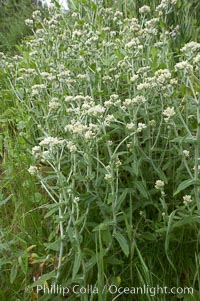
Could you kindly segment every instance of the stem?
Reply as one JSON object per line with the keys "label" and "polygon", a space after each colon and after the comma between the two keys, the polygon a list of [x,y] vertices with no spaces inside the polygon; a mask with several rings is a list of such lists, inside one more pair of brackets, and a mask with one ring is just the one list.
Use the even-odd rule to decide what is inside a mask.
{"label": "stem", "polygon": [[198,123],[196,136],[195,151],[195,163],[194,178],[196,182],[194,189],[195,191],[195,197],[197,205],[198,210],[200,210],[200,188],[198,184],[197,185],[199,170],[198,165],[199,167],[199,155],[200,137],[200,102],[198,99],[197,114],[197,125]]}
{"label": "stem", "polygon": [[[59,222],[60,236],[61,242],[60,240],[60,245],[59,256],[57,270],[56,280],[58,280],[60,275],[60,270],[62,262],[63,252],[64,246],[63,242],[64,236],[64,232],[63,223],[62,219],[63,219],[61,204],[59,207]],[[62,196],[60,195],[59,203],[62,203]]]}

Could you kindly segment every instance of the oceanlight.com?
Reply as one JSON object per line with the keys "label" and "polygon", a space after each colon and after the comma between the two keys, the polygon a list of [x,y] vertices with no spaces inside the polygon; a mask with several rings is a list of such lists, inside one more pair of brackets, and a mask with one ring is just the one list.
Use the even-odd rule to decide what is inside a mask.
{"label": "oceanlight.com", "polygon": [[105,285],[100,291],[97,286],[93,285],[82,286],[77,284],[72,286],[66,287],[57,284],[53,284],[48,287],[44,285],[37,285],[36,290],[37,293],[49,294],[56,295],[60,295],[65,296],[71,294],[79,295],[90,294],[88,295],[95,294],[99,294],[108,293],[114,295],[114,294],[129,295],[149,295],[153,297],[157,295],[175,295],[179,294],[188,295],[193,295],[193,287],[173,287],[169,288],[168,286],[161,287],[157,285],[156,287],[148,286],[150,285],[145,285],[141,287],[132,287],[134,286],[129,287],[117,286],[113,284],[109,285]]}

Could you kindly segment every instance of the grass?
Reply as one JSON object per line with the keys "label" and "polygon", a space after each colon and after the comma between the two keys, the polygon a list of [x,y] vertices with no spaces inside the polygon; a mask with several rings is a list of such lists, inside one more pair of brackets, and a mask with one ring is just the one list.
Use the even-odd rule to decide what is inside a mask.
{"label": "grass", "polygon": [[[184,3],[174,1],[151,2],[150,7],[139,8],[149,2],[118,1],[114,3],[107,1],[70,1],[70,12],[62,12],[56,7],[44,18],[38,10],[25,22],[33,32],[17,48],[18,54],[1,54],[1,127],[1,196],[0,266],[2,270],[0,300],[66,300],[60,295],[45,294],[37,287],[50,288],[54,285],[69,288],[68,300],[109,300],[144,300],[181,301],[198,300],[199,286],[199,150],[199,55],[198,2]],[[149,294],[126,294],[123,288],[149,287]],[[170,294],[156,294],[155,287],[180,288]],[[193,296],[182,290],[188,287],[194,288]],[[84,292],[88,285],[92,285],[92,290]]]}
{"label": "grass", "polygon": [[21,43],[20,42],[24,36],[30,34],[30,32],[24,22],[24,19],[28,18],[32,13],[35,8],[35,6],[28,0],[23,0],[19,1],[9,0],[1,4],[0,17],[0,51],[8,51],[12,52],[17,50],[16,49],[15,47],[17,43]]}

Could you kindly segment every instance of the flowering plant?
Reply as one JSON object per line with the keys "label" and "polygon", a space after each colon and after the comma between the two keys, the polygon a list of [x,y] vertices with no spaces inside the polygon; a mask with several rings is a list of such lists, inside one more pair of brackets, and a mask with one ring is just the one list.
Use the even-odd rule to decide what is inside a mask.
{"label": "flowering plant", "polygon": [[[192,41],[183,46],[179,52],[179,62],[175,61],[171,48],[171,43],[174,38],[163,24],[169,13],[173,11],[177,2],[173,0],[162,0],[154,11],[147,5],[140,7],[138,18],[126,15],[121,10],[103,6],[103,1],[92,1],[92,8],[74,4],[74,11],[69,19],[69,14],[52,7],[48,18],[43,19],[38,11],[34,12],[32,19],[25,21],[33,29],[33,38],[25,40],[21,56],[9,57],[2,54],[1,66],[8,78],[15,100],[15,105],[18,110],[18,124],[23,121],[25,125],[18,134],[33,145],[27,146],[32,162],[27,168],[32,177],[41,185],[44,195],[49,199],[47,216],[55,226],[54,232],[49,234],[48,241],[45,245],[48,253],[56,257],[49,279],[56,282],[78,283],[84,286],[91,280],[101,291],[106,283],[114,280],[119,282],[122,263],[128,266],[127,258],[131,263],[129,276],[124,270],[125,282],[133,281],[135,273],[141,276],[139,267],[134,271],[133,264],[135,247],[145,241],[142,235],[145,231],[153,233],[151,237],[154,242],[162,237],[165,242],[165,254],[173,270],[174,265],[169,256],[169,229],[174,219],[181,224],[181,216],[188,218],[192,212],[197,215],[200,209],[199,170],[200,107],[199,92],[200,44]],[[40,285],[45,278],[41,278],[31,286]],[[107,296],[104,292],[98,300],[106,300]],[[137,247],[138,260],[144,261]],[[111,271],[116,277],[112,280]],[[84,296],[80,296],[81,300],[86,300]],[[153,283],[156,279],[148,278]],[[138,276],[138,283],[142,279]],[[65,274],[67,269],[68,279]]]}

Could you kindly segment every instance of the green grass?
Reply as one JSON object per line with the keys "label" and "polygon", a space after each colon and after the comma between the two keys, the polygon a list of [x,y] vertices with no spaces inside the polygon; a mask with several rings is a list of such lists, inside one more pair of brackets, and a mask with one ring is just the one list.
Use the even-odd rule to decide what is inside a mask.
{"label": "green grass", "polygon": [[[199,33],[198,2],[180,2],[158,11],[156,1],[150,2],[151,12],[144,15],[139,12],[139,7],[149,2],[129,1],[83,1],[71,1],[70,8],[73,12],[65,13],[56,8],[44,19],[39,12],[33,13],[33,37],[29,36],[17,47],[18,55],[1,54],[1,86],[0,95],[1,105],[0,141],[1,171],[0,217],[1,221],[0,236],[1,300],[66,300],[59,296],[37,293],[37,284],[51,287],[54,283],[72,288],[76,285],[84,288],[91,284],[99,293],[80,294],[71,292],[67,300],[98,301],[128,300],[141,301],[157,300],[168,301],[184,301],[199,300],[199,212],[200,206],[199,183],[199,137],[200,133],[199,88],[199,43],[187,44],[191,41],[198,41]],[[176,293],[151,296],[155,287],[192,287],[195,295]],[[126,288],[146,286],[153,289],[149,294],[135,295],[118,292],[110,294],[108,289],[116,286]],[[187,49],[179,50],[186,44]],[[153,17],[158,20],[149,22]]]}
{"label": "green grass", "polygon": [[17,1],[13,0],[9,0],[4,2],[6,3],[0,5],[0,52],[16,52],[16,45],[21,43],[24,36],[32,34],[31,32],[24,22],[25,19],[31,18],[32,12],[38,7],[29,0],[23,0]]}

